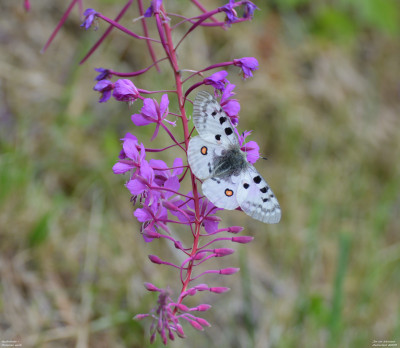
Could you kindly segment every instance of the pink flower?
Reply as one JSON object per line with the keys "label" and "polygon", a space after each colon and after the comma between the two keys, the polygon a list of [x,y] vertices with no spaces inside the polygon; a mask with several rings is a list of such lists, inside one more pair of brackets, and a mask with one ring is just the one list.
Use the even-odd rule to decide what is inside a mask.
{"label": "pink flower", "polygon": [[143,106],[140,114],[135,114],[131,116],[132,122],[137,126],[142,126],[147,125],[152,123],[156,123],[156,128],[153,135],[151,139],[152,141],[158,134],[159,128],[164,121],[174,126],[175,126],[175,122],[168,121],[166,118],[168,115],[168,107],[169,103],[168,94],[163,94],[160,105],[155,99],[148,98],[144,99]]}
{"label": "pink flower", "polygon": [[252,71],[257,70],[259,65],[257,59],[256,59],[252,57],[243,57],[245,58],[238,59],[234,59],[233,61],[235,66],[237,66],[241,68],[243,73],[243,78],[245,79],[253,76]]}
{"label": "pink flower", "polygon": [[245,144],[245,138],[250,135],[252,131],[246,131],[244,132],[240,135],[237,130],[238,129],[235,129],[236,134],[237,134],[239,139],[239,143],[243,152],[246,152],[246,157],[248,161],[249,162],[254,164],[260,157],[259,152],[259,146],[255,141],[251,141]]}
{"label": "pink flower", "polygon": [[[93,9],[89,8],[84,11],[85,20],[80,26],[85,28],[85,30],[89,29],[96,20],[97,18],[97,12]],[[95,23],[94,30],[97,30],[97,26]]]}
{"label": "pink flower", "polygon": [[116,100],[121,101],[127,102],[131,104],[138,98],[140,94],[135,86],[130,80],[126,79],[118,79],[114,84],[114,89],[113,96]]}
{"label": "pink flower", "polygon": [[240,106],[239,102],[235,99],[228,99],[231,97],[236,93],[232,92],[235,87],[235,85],[234,85],[230,83],[229,82],[222,94],[220,103],[223,109],[230,118],[233,125],[237,125],[239,121],[239,117],[238,115],[240,110]]}
{"label": "pink flower", "polygon": [[224,70],[217,72],[208,77],[204,79],[204,84],[213,86],[216,89],[222,91],[225,89],[225,86],[228,81],[226,78],[228,74],[225,70]]}

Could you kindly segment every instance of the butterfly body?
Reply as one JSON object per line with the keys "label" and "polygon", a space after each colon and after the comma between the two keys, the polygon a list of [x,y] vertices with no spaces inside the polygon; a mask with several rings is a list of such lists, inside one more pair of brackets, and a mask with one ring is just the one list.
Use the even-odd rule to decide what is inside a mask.
{"label": "butterfly body", "polygon": [[202,91],[197,96],[194,102],[193,120],[199,135],[190,140],[188,150],[188,161],[193,173],[199,178],[203,180],[202,189],[205,196],[217,207],[232,210],[239,207],[249,216],[266,223],[278,223],[281,216],[281,210],[277,200],[269,186],[252,164],[247,161],[245,152],[241,150],[238,138],[228,117],[214,97],[207,92]]}
{"label": "butterfly body", "polygon": [[223,150],[220,156],[216,156],[213,158],[214,162],[214,170],[211,176],[227,178],[225,177],[237,176],[244,170],[248,167],[248,163],[246,159],[245,153],[241,151],[239,146],[235,145],[231,145],[225,150]]}

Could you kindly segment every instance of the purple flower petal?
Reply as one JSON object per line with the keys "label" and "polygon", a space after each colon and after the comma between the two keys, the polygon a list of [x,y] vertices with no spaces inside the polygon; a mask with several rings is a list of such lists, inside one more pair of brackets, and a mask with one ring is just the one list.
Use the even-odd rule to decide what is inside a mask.
{"label": "purple flower petal", "polygon": [[133,167],[132,165],[125,163],[117,162],[113,167],[112,169],[115,175],[116,174],[122,174],[132,169]]}
{"label": "purple flower petal", "polygon": [[169,103],[168,95],[166,94],[164,94],[161,99],[160,106],[160,115],[164,115],[164,114],[168,113],[168,109]]}
{"label": "purple flower petal", "polygon": [[252,71],[257,70],[259,65],[257,59],[256,59],[252,57],[243,57],[245,58],[238,59],[234,59],[234,65],[237,66],[241,68],[243,73],[243,78],[245,79],[253,76]]}
{"label": "purple flower petal", "polygon": [[132,103],[133,102],[139,97],[139,93],[137,89],[134,84],[130,80],[126,79],[118,79],[114,84],[114,89],[113,96],[116,100],[121,101]]}
{"label": "purple flower petal", "polygon": [[150,17],[155,13],[159,13],[161,5],[162,5],[162,0],[152,0],[151,3],[150,7],[147,9],[144,15],[144,17]]}
{"label": "purple flower petal", "polygon": [[237,14],[233,7],[233,4],[236,2],[233,0],[229,0],[229,3],[221,8],[221,10],[225,12],[226,16],[226,18],[225,23],[226,23],[228,27],[238,19]]}
{"label": "purple flower petal", "polygon": [[[154,168],[163,169],[167,169],[168,167],[166,163],[164,161],[155,159],[151,159],[149,162],[150,166],[156,171],[158,170]],[[164,172],[163,170],[162,172]],[[166,170],[165,172],[167,172]]]}
{"label": "purple flower petal", "polygon": [[[177,192],[178,192],[180,187],[180,183],[178,178],[177,176],[173,176],[173,177],[167,179],[164,184],[164,187],[174,191]],[[174,193],[169,191],[164,191],[164,196],[167,198],[171,197]]]}
{"label": "purple flower petal", "polygon": [[246,152],[246,157],[249,162],[254,164],[260,157],[259,152],[259,146],[255,141],[251,141],[247,143],[245,143],[245,138],[249,136],[251,133],[251,131],[246,131],[241,134],[238,133],[237,129],[234,129],[235,133],[238,135],[239,145],[241,146],[241,150],[245,152]]}
{"label": "purple flower petal", "polygon": [[245,146],[246,157],[249,162],[254,164],[260,157],[259,152],[259,145],[254,141],[249,141]]}
{"label": "purple flower petal", "polygon": [[229,100],[223,105],[222,106],[224,111],[231,117],[236,116],[239,114],[240,108],[240,103],[236,100]]}
{"label": "purple flower petal", "polygon": [[230,83],[228,83],[225,89],[222,94],[221,99],[221,105],[223,109],[227,114],[229,116],[231,121],[233,125],[237,125],[238,123],[238,115],[240,110],[240,106],[239,102],[235,99],[228,99],[232,96],[236,94],[232,91],[235,87],[235,85]]}
{"label": "purple flower petal", "polygon": [[141,194],[146,190],[147,186],[142,182],[139,179],[135,178],[135,179],[129,181],[126,185],[131,194],[136,196]]}
{"label": "purple flower petal", "polygon": [[139,222],[144,222],[152,219],[152,217],[148,210],[149,209],[143,208],[139,208],[137,209],[136,209],[133,215],[136,217]]}
{"label": "purple flower petal", "polygon": [[107,79],[111,77],[112,75],[109,69],[99,68],[95,68],[95,72],[96,71],[100,73],[95,79],[95,80],[99,81]]}
{"label": "purple flower petal", "polygon": [[146,116],[146,117],[141,114],[133,114],[131,117],[132,122],[137,126],[144,126],[153,123],[154,121]]}
{"label": "purple flower petal", "polygon": [[[181,167],[183,166],[183,162],[181,158],[177,157],[174,161],[173,163],[173,167]],[[173,169],[172,174],[173,176],[177,176],[183,173],[183,168],[175,168],[177,169]]]}
{"label": "purple flower petal", "polygon": [[253,18],[254,12],[258,7],[250,1],[247,1],[244,5],[243,19],[244,18]]}
{"label": "purple flower petal", "polygon": [[112,89],[114,88],[114,84],[111,81],[107,80],[102,80],[98,82],[97,82],[93,89],[96,91],[100,92],[102,94],[99,100],[99,102],[106,102],[111,97]]}
{"label": "purple flower petal", "polygon": [[205,231],[209,234],[215,232],[218,228],[218,221],[213,221],[205,219],[203,222],[203,227],[204,225]]}
{"label": "purple flower petal", "polygon": [[140,169],[140,175],[144,178],[151,184],[154,180],[154,172],[152,168],[150,167],[149,163],[145,160],[143,161],[142,161]]}
{"label": "purple flower petal", "polygon": [[208,77],[204,79],[204,84],[213,86],[214,88],[223,91],[225,88],[225,84],[228,82],[226,78],[228,74],[226,71],[223,70],[216,73],[215,73]]}
{"label": "purple flower petal", "polygon": [[143,106],[141,110],[141,114],[145,115],[157,121],[158,117],[158,113],[157,110],[158,104],[155,100],[150,98],[146,98],[143,102]]}
{"label": "purple flower petal", "polygon": [[[81,27],[84,27],[85,29],[86,30],[90,28],[97,17],[97,12],[93,9],[89,8],[84,11],[85,20],[84,21],[81,25]],[[96,30],[97,28],[98,27],[93,28]]]}
{"label": "purple flower petal", "polygon": [[123,148],[124,152],[128,158],[130,158],[134,160],[137,160],[139,156],[139,153],[136,146],[137,146],[137,142],[135,140],[131,139],[126,139],[123,144]]}

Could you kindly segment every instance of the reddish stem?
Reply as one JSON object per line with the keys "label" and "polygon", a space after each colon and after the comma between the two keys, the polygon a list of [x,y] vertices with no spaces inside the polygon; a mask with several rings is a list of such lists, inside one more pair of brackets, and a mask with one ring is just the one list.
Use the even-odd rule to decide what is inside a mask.
{"label": "reddish stem", "polygon": [[77,2],[79,2],[79,0],[72,0],[69,6],[65,12],[48,40],[43,48],[42,47],[41,53],[44,53],[47,49],[64,23],[68,17],[72,9]]}
{"label": "reddish stem", "polygon": [[124,27],[115,21],[105,16],[98,12],[96,13],[97,17],[102,19],[107,22],[111,24],[118,29],[127,34],[137,39],[141,39],[155,42],[160,43],[160,41],[158,40],[147,37],[145,37],[138,35]]}
{"label": "reddish stem", "polygon": [[[172,68],[173,66],[179,108],[180,110],[186,148],[187,150],[190,137],[188,122],[184,105],[184,97],[180,70],[178,64],[171,33],[171,28],[168,21],[163,21],[163,27],[169,52],[168,52],[171,64]],[[191,172],[191,180],[193,196],[195,208],[195,230],[192,250],[190,255],[192,256],[196,254],[198,249],[201,223],[200,222],[200,218],[199,195],[195,176]],[[191,260],[188,265],[186,274],[182,286],[181,293],[187,289],[191,276],[193,268],[193,263]],[[162,6],[160,11],[166,12]],[[179,303],[181,303],[183,299],[179,299]],[[175,309],[175,314],[177,310]]]}
{"label": "reddish stem", "polygon": [[[208,12],[200,2],[196,0],[192,0],[192,1],[203,13],[207,13]],[[216,20],[213,16],[209,18],[215,23],[219,23],[217,19]]]}
{"label": "reddish stem", "polygon": [[[142,0],[138,0],[138,5],[140,16],[142,16],[141,22],[142,24],[144,35],[149,38],[149,34],[147,25],[146,20],[143,15],[144,15],[144,12]],[[158,72],[160,72],[160,69],[157,63],[156,56],[154,50],[150,41],[146,41],[150,55]]]}
{"label": "reddish stem", "polygon": [[[110,25],[104,33],[100,38],[92,47],[82,60],[81,60],[79,64],[83,64],[95,51],[103,41],[110,33],[114,27],[113,25]],[[130,6],[131,5],[133,0],[129,0],[124,7],[120,12],[115,19],[115,22],[118,22]]]}

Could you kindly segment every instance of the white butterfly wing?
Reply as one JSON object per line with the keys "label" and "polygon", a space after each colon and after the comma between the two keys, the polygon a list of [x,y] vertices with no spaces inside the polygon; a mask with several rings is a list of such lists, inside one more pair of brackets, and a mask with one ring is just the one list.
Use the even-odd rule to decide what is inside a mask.
{"label": "white butterfly wing", "polygon": [[214,170],[214,163],[213,159],[216,155],[218,156],[223,149],[223,147],[209,142],[205,140],[198,135],[190,140],[187,153],[188,159],[189,164],[193,173],[200,179],[205,179],[210,177]]}
{"label": "white butterfly wing", "polygon": [[205,91],[201,91],[197,95],[194,102],[193,113],[193,122],[200,136],[205,140],[211,143],[220,144],[226,146],[230,144],[238,144],[238,138],[234,131],[234,128],[228,115],[223,110],[219,103],[212,95]]}
{"label": "white butterfly wing", "polygon": [[279,223],[281,216],[281,208],[274,194],[269,186],[254,167],[253,165],[249,164],[249,168],[241,173],[241,180],[237,190],[237,199],[241,208],[245,213],[253,218],[266,223]]}
{"label": "white butterfly wing", "polygon": [[225,209],[230,210],[236,209],[239,205],[237,198],[238,196],[238,188],[239,182],[235,183],[230,178],[224,179],[216,177],[212,177],[204,181],[202,185],[202,189],[203,193],[216,207]]}

